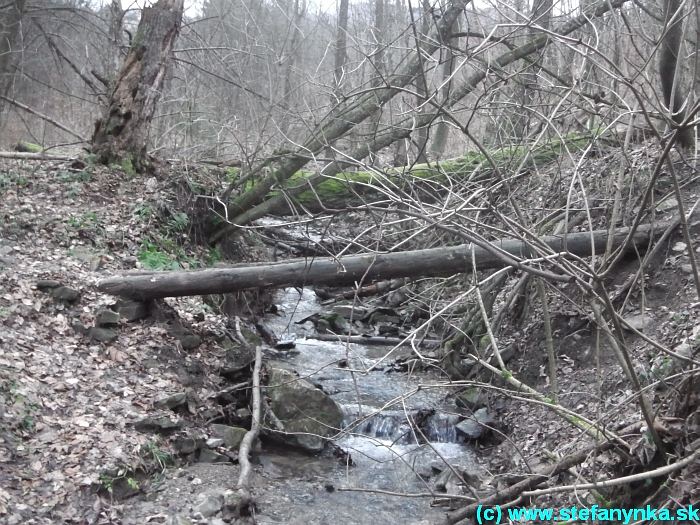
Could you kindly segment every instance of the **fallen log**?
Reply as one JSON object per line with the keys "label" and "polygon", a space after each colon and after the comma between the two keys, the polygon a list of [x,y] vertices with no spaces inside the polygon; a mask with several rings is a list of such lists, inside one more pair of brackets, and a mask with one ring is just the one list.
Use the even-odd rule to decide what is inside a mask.
{"label": "fallen log", "polygon": [[[537,253],[531,243],[511,238],[491,243],[465,244],[447,247],[376,254],[351,255],[336,259],[318,258],[296,259],[265,264],[189,271],[139,272],[106,278],[98,282],[97,289],[108,294],[141,300],[169,297],[228,293],[243,289],[319,285],[339,286],[402,277],[437,277],[472,271],[472,248],[478,270],[511,266],[527,269],[527,259]],[[581,257],[591,256],[592,248],[599,254],[604,252],[608,238],[608,230],[591,231],[542,237],[539,241],[564,257],[569,253]],[[662,234],[664,225],[640,225],[627,247],[643,252],[653,236]],[[613,247],[623,244],[630,230],[621,227],[613,236]],[[563,276],[562,280],[570,280]]]}
{"label": "fallen log", "polygon": [[76,156],[59,155],[43,153],[10,151],[0,151],[0,158],[24,160],[54,161],[68,161],[76,159]]}
{"label": "fallen log", "polygon": [[[361,335],[357,336],[352,336],[340,334],[326,334],[316,333],[307,336],[306,339],[323,341],[336,342],[340,344],[348,343],[369,346],[411,346],[414,342],[409,339],[396,337],[370,336]],[[443,341],[436,339],[418,339],[415,343],[416,346],[425,347],[438,347]]]}

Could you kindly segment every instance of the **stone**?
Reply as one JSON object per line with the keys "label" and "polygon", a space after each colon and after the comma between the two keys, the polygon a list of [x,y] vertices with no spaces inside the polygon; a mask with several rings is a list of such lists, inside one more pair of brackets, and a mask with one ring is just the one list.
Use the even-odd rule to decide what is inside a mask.
{"label": "stone", "polygon": [[206,440],[206,446],[209,448],[216,448],[221,446],[224,444],[224,440],[220,438],[210,438]]}
{"label": "stone", "polygon": [[187,403],[187,395],[185,392],[182,392],[159,398],[154,403],[154,407],[161,409],[167,408],[172,410]]}
{"label": "stone", "polygon": [[223,439],[225,445],[230,449],[238,449],[247,431],[248,430],[238,427],[219,424],[212,424],[211,428],[213,436]]}
{"label": "stone", "polygon": [[472,416],[464,420],[456,425],[456,430],[469,439],[477,440],[487,435],[490,431],[489,427],[495,425],[495,418],[490,414],[486,408],[481,408],[473,413]]}
{"label": "stone", "polygon": [[76,290],[72,288],[64,286],[60,286],[55,288],[52,288],[50,292],[52,296],[57,300],[68,303],[73,303],[77,301],[80,297],[80,293]]}
{"label": "stone", "polygon": [[253,362],[255,358],[255,351],[253,347],[233,343],[230,339],[226,338],[220,343],[225,347],[226,352],[221,371],[221,375],[234,375],[243,370],[247,370]]}
{"label": "stone", "polygon": [[269,375],[268,385],[264,390],[270,401],[269,405],[272,415],[266,413],[266,419],[271,420],[267,427],[272,429],[270,436],[285,443],[312,452],[320,452],[324,447],[327,439],[335,435],[341,427],[343,419],[343,413],[335,401],[308,381],[300,378],[291,372],[280,368],[271,368]]}
{"label": "stone", "polygon": [[149,316],[149,309],[147,303],[135,300],[120,300],[112,306],[112,309],[118,312],[121,318],[128,322],[132,322],[146,318]]}
{"label": "stone", "polygon": [[109,343],[117,339],[118,335],[117,329],[109,328],[93,327],[88,330],[87,334],[94,341],[106,343]]}
{"label": "stone", "polygon": [[456,395],[455,400],[456,407],[465,408],[473,411],[483,407],[486,400],[483,390],[477,387],[469,387]]}
{"label": "stone", "polygon": [[629,325],[629,328],[623,324],[623,328],[630,331],[630,328],[634,329],[640,331],[644,331],[645,327],[649,324],[650,320],[650,316],[643,314],[637,314],[624,317],[624,321]]}
{"label": "stone", "polygon": [[81,335],[86,335],[89,333],[90,329],[80,321],[78,320],[77,320],[73,322],[72,321],[71,326],[75,332]]}
{"label": "stone", "polygon": [[681,271],[686,274],[691,274],[693,273],[693,269],[692,265],[688,263],[689,264],[682,264],[681,267]]}
{"label": "stone", "polygon": [[229,463],[229,458],[212,450],[204,448],[200,450],[198,462],[202,463]]}
{"label": "stone", "polygon": [[193,334],[183,334],[179,339],[182,346],[184,350],[192,350],[196,348],[201,345],[202,339],[199,335]]}
{"label": "stone", "polygon": [[177,514],[166,517],[165,525],[192,525],[192,521],[188,518]]}
{"label": "stone", "polygon": [[364,318],[368,313],[368,309],[363,307],[348,305],[337,305],[332,308],[333,313],[342,317],[348,320],[352,318],[354,321],[358,321]]}
{"label": "stone", "polygon": [[95,321],[95,325],[99,327],[116,327],[119,323],[120,315],[116,312],[112,310],[104,308],[106,309],[100,309],[97,313]]}
{"label": "stone", "polygon": [[224,494],[224,500],[223,507],[228,510],[237,510],[241,503],[243,499],[242,495],[237,491],[231,490],[227,490]]}
{"label": "stone", "polygon": [[175,437],[172,442],[173,447],[177,453],[181,455],[185,455],[190,454],[202,448],[204,442],[203,438],[196,436],[183,435]]}
{"label": "stone", "polygon": [[210,517],[215,515],[222,509],[224,502],[224,490],[215,489],[199,495],[199,503],[194,507],[194,511],[199,513],[204,517]]}
{"label": "stone", "polygon": [[36,285],[38,290],[44,291],[54,289],[60,287],[61,285],[59,281],[48,279],[44,279],[46,280],[41,280],[37,281]]}
{"label": "stone", "polygon": [[166,416],[161,416],[151,417],[149,416],[138,421],[134,424],[134,428],[138,431],[143,432],[152,432],[166,434],[182,428],[182,422],[178,420],[172,420]]}
{"label": "stone", "polygon": [[251,411],[247,408],[243,407],[243,408],[236,409],[234,413],[235,417],[239,420],[245,421],[252,417]]}
{"label": "stone", "polygon": [[675,210],[678,206],[678,201],[674,198],[668,198],[661,202],[662,203],[657,204],[656,209],[661,212],[671,210]]}

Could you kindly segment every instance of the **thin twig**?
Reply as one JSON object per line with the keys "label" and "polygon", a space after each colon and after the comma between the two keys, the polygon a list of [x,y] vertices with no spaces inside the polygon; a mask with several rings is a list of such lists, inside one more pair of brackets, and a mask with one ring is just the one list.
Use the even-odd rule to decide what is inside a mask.
{"label": "thin twig", "polygon": [[685,458],[674,463],[652,470],[613,479],[582,484],[562,485],[548,488],[529,491],[525,491],[521,495],[525,497],[536,496],[558,492],[586,490],[616,486],[629,484],[635,482],[647,480],[651,478],[663,476],[679,470],[687,466],[700,458],[700,450],[697,450]]}
{"label": "thin twig", "polygon": [[39,112],[36,110],[20,102],[0,94],[0,98],[13,105],[46,121],[85,143],[88,142],[84,137],[52,118]]}

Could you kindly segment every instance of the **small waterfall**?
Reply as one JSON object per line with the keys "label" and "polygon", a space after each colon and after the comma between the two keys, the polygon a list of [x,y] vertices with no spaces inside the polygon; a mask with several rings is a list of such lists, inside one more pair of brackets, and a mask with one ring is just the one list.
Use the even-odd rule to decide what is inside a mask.
{"label": "small waterfall", "polygon": [[433,443],[460,443],[464,440],[458,435],[455,426],[459,421],[459,416],[437,412],[433,409],[413,409],[408,411],[396,410],[383,410],[379,412],[374,407],[363,407],[361,417],[357,405],[346,405],[342,407],[345,414],[344,426],[349,433],[390,441],[394,444],[413,444],[427,441]]}

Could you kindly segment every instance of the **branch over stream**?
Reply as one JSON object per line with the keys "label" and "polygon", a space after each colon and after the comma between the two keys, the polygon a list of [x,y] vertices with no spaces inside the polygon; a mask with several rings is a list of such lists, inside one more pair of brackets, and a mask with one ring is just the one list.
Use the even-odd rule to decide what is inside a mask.
{"label": "branch over stream", "polygon": [[[143,300],[179,296],[217,294],[255,288],[319,285],[343,286],[371,280],[383,280],[400,277],[436,277],[472,271],[472,248],[478,270],[510,266],[527,269],[524,259],[539,256],[530,243],[511,238],[490,243],[482,241],[479,245],[465,244],[448,247],[375,254],[345,256],[340,259],[296,259],[271,263],[190,271],[138,272],[102,279],[97,286],[100,291],[113,295]],[[605,250],[608,239],[608,230],[541,237],[540,242],[547,245],[554,252],[564,256],[568,253],[583,257],[590,256],[592,252],[601,253]],[[635,247],[643,252],[653,236],[663,232],[663,224],[639,226],[627,248]],[[629,232],[628,228],[621,228],[613,235],[613,245],[617,247],[623,243]],[[569,280],[567,276],[561,276],[563,280]]]}

